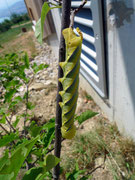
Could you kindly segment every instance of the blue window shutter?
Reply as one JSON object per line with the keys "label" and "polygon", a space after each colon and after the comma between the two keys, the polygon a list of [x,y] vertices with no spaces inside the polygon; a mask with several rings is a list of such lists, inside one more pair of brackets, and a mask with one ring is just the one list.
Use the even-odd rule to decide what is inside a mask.
{"label": "blue window shutter", "polygon": [[[83,41],[81,57],[81,68],[80,72],[84,77],[91,85],[103,99],[107,97],[106,85],[105,70],[104,44],[103,31],[102,6],[101,5],[102,1],[100,0],[89,0],[81,11],[79,11],[75,17],[75,27],[79,27],[83,34]],[[72,0],[72,8],[78,8],[82,1],[74,0]]]}

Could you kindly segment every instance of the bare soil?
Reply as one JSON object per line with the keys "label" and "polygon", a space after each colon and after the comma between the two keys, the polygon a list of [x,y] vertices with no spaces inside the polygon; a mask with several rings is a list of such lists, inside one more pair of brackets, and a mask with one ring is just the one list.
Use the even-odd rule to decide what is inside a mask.
{"label": "bare soil", "polygon": [[22,51],[23,51],[27,52],[30,58],[31,58],[35,57],[38,53],[38,51],[35,46],[35,40],[34,33],[33,31],[29,31],[25,33],[21,33],[14,39],[13,40],[3,44],[3,46],[2,44],[3,48],[0,48],[0,54],[4,54],[11,53],[15,52],[18,53]]}

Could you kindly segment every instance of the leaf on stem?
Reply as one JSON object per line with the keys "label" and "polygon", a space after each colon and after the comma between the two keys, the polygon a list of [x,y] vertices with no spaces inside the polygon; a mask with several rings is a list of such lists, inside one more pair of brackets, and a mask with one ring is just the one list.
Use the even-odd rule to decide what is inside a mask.
{"label": "leaf on stem", "polygon": [[8,163],[6,163],[0,171],[0,179],[5,178],[6,180],[6,176],[12,175],[13,176],[9,179],[12,180],[16,180],[16,177],[22,165],[34,145],[39,138],[39,136],[37,136],[37,137],[30,140],[25,141],[23,144],[19,145],[13,153],[12,153],[10,158],[8,158]]}
{"label": "leaf on stem", "polygon": [[39,180],[43,180],[46,176],[46,172],[49,171],[54,167],[60,162],[60,159],[53,155],[47,155],[45,159],[45,161],[44,161],[42,166],[38,167],[31,168],[31,169],[27,171],[22,180],[28,180],[32,179]]}
{"label": "leaf on stem", "polygon": [[0,159],[0,171],[7,162],[9,157],[8,152],[6,149],[4,156]]}
{"label": "leaf on stem", "polygon": [[34,122],[32,122],[30,126],[29,131],[32,137],[36,137],[41,131],[43,128],[43,126],[36,126],[38,125]]}
{"label": "leaf on stem", "polygon": [[10,133],[10,134],[3,136],[0,140],[0,147],[6,146],[7,145],[19,137],[18,136],[16,133]]}
{"label": "leaf on stem", "polygon": [[76,117],[75,120],[77,120],[80,126],[84,121],[86,121],[88,119],[93,117],[99,113],[95,112],[94,112],[90,110],[86,110],[88,111],[82,113],[81,115]]}
{"label": "leaf on stem", "polygon": [[5,124],[6,122],[6,117],[4,113],[0,119],[0,123],[2,124]]}
{"label": "leaf on stem", "polygon": [[20,120],[20,116],[16,116],[16,119],[14,123],[13,121],[13,127],[16,128]]}
{"label": "leaf on stem", "polygon": [[7,93],[6,91],[5,98],[5,102],[10,102],[12,98],[16,92],[16,89],[10,89]]}
{"label": "leaf on stem", "polygon": [[49,65],[47,64],[41,64],[38,66],[35,62],[32,66],[32,68],[35,74],[39,71],[49,67]]}
{"label": "leaf on stem", "polygon": [[23,58],[26,68],[29,69],[29,58],[27,53],[26,52]]}
{"label": "leaf on stem", "polygon": [[61,6],[57,6],[55,5],[54,7],[50,7],[47,2],[45,2],[42,7],[41,16],[41,17],[38,21],[36,25],[35,35],[37,39],[39,42],[40,43],[42,43],[43,36],[44,30],[44,25],[45,19],[48,13],[51,9],[57,8],[61,8]]}

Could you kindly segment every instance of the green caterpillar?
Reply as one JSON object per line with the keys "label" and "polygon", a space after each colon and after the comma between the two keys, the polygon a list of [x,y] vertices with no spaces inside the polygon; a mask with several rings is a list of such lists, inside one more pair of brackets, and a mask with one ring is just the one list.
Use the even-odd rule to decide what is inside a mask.
{"label": "green caterpillar", "polygon": [[60,91],[59,94],[60,94],[62,98],[62,102],[59,103],[62,110],[62,125],[61,129],[62,137],[68,139],[72,139],[75,135],[76,129],[74,123],[74,117],[77,103],[78,93],[79,78],[80,62],[80,58],[82,42],[82,34],[79,29],[79,28],[76,29],[79,35],[78,37],[74,32],[72,28],[67,28],[62,31],[65,40],[66,48],[66,60],[65,62],[61,62],[60,65],[63,70],[63,77],[58,80],[62,83],[63,89],[63,91]]}

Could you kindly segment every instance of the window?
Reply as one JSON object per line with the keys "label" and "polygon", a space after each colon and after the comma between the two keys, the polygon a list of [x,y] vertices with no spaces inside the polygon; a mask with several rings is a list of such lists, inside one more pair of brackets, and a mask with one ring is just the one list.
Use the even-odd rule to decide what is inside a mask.
{"label": "window", "polygon": [[[107,97],[106,88],[105,68],[104,47],[103,29],[102,10],[102,1],[100,0],[88,0],[86,4],[82,10],[78,12],[75,18],[75,27],[79,27],[81,30],[83,34],[83,41],[81,57],[81,68],[80,72],[84,77],[91,85],[97,92],[101,97],[105,98]],[[76,8],[80,5],[82,1],[74,0],[72,0],[72,8]]]}

